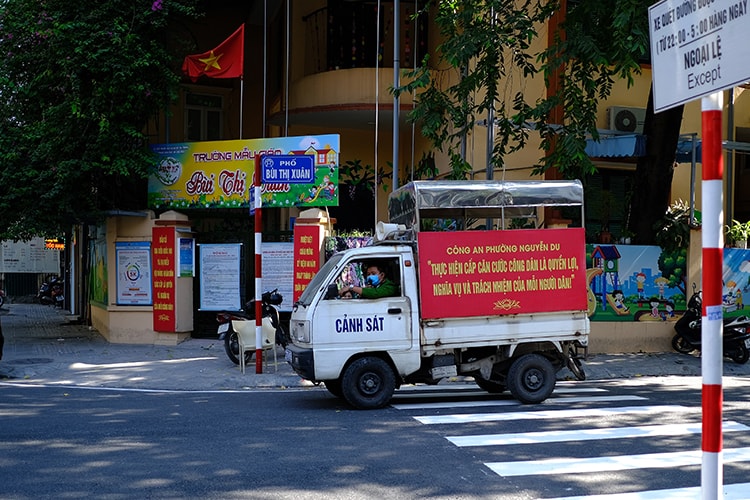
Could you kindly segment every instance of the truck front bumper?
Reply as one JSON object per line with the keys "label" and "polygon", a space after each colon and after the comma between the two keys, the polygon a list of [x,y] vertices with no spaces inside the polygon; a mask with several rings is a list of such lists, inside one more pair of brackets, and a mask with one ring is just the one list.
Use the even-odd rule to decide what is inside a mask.
{"label": "truck front bumper", "polygon": [[301,377],[308,380],[315,381],[314,374],[315,374],[314,363],[313,350],[309,348],[304,348],[293,344],[289,344],[286,349],[285,356],[286,360],[292,367],[295,373],[296,373]]}

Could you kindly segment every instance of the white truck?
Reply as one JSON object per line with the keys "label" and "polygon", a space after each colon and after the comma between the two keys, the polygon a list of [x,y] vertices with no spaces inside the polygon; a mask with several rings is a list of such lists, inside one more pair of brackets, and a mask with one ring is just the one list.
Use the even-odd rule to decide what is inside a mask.
{"label": "white truck", "polygon": [[[330,393],[359,409],[374,409],[386,405],[401,384],[435,384],[447,377],[472,376],[478,386],[492,394],[507,390],[522,403],[540,403],[550,396],[555,386],[557,372],[566,366],[580,380],[585,379],[580,360],[587,355],[589,330],[584,228],[559,224],[559,210],[580,211],[579,224],[583,219],[583,187],[579,181],[447,181],[414,181],[391,193],[388,203],[390,224],[378,223],[374,244],[334,254],[319,270],[293,307],[286,358],[298,375],[314,382],[322,382]],[[341,288],[364,285],[364,270],[375,263],[397,286],[397,295],[372,299],[339,297]]]}

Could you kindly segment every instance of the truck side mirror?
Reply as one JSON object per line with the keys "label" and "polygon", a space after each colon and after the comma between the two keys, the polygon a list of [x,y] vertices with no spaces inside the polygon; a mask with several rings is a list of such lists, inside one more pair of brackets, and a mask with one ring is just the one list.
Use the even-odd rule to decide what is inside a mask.
{"label": "truck side mirror", "polygon": [[324,297],[324,300],[328,300],[337,298],[338,296],[338,288],[336,284],[332,283],[328,285],[326,293]]}

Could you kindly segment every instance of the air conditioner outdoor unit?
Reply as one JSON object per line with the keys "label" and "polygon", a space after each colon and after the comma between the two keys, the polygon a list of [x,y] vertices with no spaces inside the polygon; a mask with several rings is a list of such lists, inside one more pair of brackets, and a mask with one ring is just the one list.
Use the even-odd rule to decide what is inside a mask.
{"label": "air conditioner outdoor unit", "polygon": [[627,107],[617,106],[613,106],[608,108],[609,129],[621,132],[634,133],[639,134],[643,132],[643,128],[646,112],[644,108]]}

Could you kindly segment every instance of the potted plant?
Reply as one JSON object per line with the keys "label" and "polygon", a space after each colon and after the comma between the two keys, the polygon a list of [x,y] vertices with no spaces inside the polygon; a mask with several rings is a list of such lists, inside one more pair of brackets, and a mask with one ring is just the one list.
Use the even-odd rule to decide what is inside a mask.
{"label": "potted plant", "polygon": [[747,248],[747,241],[750,236],[750,221],[743,223],[733,219],[731,225],[725,226],[725,235],[727,240],[726,244],[738,248]]}
{"label": "potted plant", "polygon": [[627,229],[623,229],[621,232],[619,242],[621,244],[631,244],[631,243],[635,236],[635,234]]}

